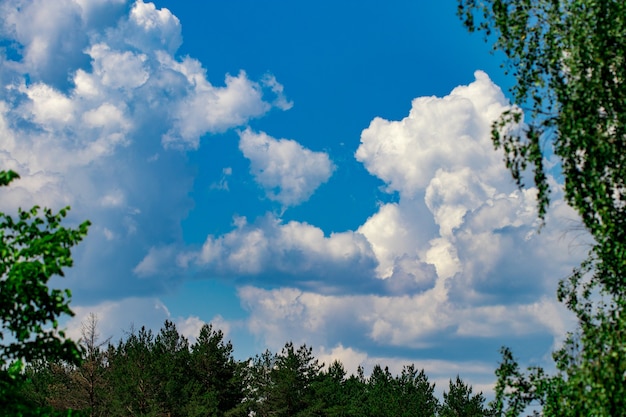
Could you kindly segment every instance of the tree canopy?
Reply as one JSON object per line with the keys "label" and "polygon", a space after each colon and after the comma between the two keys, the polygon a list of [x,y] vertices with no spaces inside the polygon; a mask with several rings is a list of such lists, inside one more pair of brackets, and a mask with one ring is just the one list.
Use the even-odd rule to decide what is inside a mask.
{"label": "tree canopy", "polygon": [[48,406],[60,413],[72,408],[90,416],[221,416],[236,417],[259,416],[380,417],[384,416],[425,417],[457,415],[464,416],[489,416],[489,411],[483,407],[484,399],[481,394],[472,395],[472,388],[457,377],[441,404],[435,393],[435,384],[431,383],[423,370],[419,371],[412,365],[405,366],[399,375],[393,375],[386,366],[375,365],[368,378],[360,367],[355,375],[348,376],[341,362],[336,361],[325,367],[315,358],[310,347],[303,345],[299,347],[288,341],[279,353],[267,351],[247,360],[235,361],[231,343],[224,340],[223,332],[205,324],[194,342],[189,342],[171,321],[166,321],[156,336],[145,328],[130,331],[125,339],[105,347],[96,341],[95,321],[91,317],[86,327],[86,342],[91,348],[83,350],[84,360],[78,365],[60,361],[37,361],[27,365],[28,384],[22,387],[22,396],[38,406]]}
{"label": "tree canopy", "polygon": [[544,220],[549,206],[551,189],[546,160],[556,160],[562,177],[565,200],[578,214],[594,241],[588,257],[568,278],[561,281],[557,295],[578,317],[579,327],[554,355],[558,372],[551,377],[538,367],[523,375],[508,348],[503,350],[503,361],[498,371],[497,400],[500,411],[510,415],[519,415],[529,402],[536,400],[543,406],[544,415],[585,415],[606,416],[626,414],[626,355],[626,325],[624,317],[626,302],[626,152],[626,2],[619,0],[459,0],[459,14],[470,31],[482,31],[488,40],[494,40],[494,50],[503,52],[506,58],[502,67],[516,79],[511,91],[516,107],[506,113],[492,126],[493,145],[504,150],[504,159],[518,185],[524,186],[525,171],[531,168],[538,193],[538,214]]}

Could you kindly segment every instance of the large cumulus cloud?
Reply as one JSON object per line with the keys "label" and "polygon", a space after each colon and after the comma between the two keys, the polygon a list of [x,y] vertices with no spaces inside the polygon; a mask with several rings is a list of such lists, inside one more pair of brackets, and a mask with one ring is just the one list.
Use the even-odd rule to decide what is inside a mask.
{"label": "large cumulus cloud", "polygon": [[89,218],[93,224],[89,236],[76,252],[76,266],[69,274],[75,293],[81,300],[125,296],[161,292],[166,284],[159,280],[141,281],[131,272],[155,244],[181,242],[182,234],[180,223],[192,206],[190,196],[194,175],[183,150],[197,149],[202,136],[240,126],[276,107],[286,109],[290,104],[282,94],[282,86],[271,75],[254,82],[243,72],[225,77],[222,85],[213,85],[200,61],[188,56],[181,58],[175,54],[182,41],[180,21],[168,10],[140,0],[130,3],[115,0],[87,1],[64,0],[57,2],[27,1],[2,1],[3,23],[0,31],[10,47],[2,51],[0,107],[0,163],[4,169],[15,169],[23,177],[3,193],[0,209],[10,211],[19,206],[39,204],[57,208],[70,204],[73,208],[70,223]]}
{"label": "large cumulus cloud", "polygon": [[364,293],[349,292],[330,294],[294,282],[280,289],[263,289],[257,286],[243,286],[239,293],[243,305],[250,313],[249,330],[270,346],[287,338],[320,346],[331,358],[333,351],[341,358],[347,350],[364,355],[361,362],[368,363],[376,356],[415,358],[417,362],[471,360],[483,367],[472,376],[488,385],[498,349],[505,342],[524,348],[525,358],[539,364],[572,324],[571,318],[554,297],[557,280],[566,276],[584,255],[584,247],[571,244],[578,237],[567,233],[577,221],[574,212],[560,200],[560,186],[551,179],[556,198],[547,216],[547,224],[539,234],[534,189],[518,191],[490,139],[490,125],[509,105],[501,90],[480,70],[471,84],[457,87],[446,97],[424,97],[415,99],[408,117],[396,122],[377,118],[363,131],[356,157],[373,174],[384,180],[389,191],[399,193],[399,202],[384,204],[355,232],[366,239],[376,260],[374,275],[380,282],[410,282],[414,291],[372,291]]}

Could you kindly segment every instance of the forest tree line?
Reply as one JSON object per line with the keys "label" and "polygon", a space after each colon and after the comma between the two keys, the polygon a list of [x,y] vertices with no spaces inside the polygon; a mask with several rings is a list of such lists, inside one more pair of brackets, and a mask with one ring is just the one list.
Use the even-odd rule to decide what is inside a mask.
{"label": "forest tree line", "polygon": [[368,378],[360,366],[356,374],[348,375],[339,360],[325,366],[314,357],[311,348],[304,345],[297,347],[288,341],[279,353],[265,352],[247,360],[239,361],[234,358],[232,344],[224,339],[224,333],[208,324],[203,326],[196,340],[192,344],[179,332],[173,322],[167,320],[157,334],[145,328],[131,331],[116,344],[98,341],[97,320],[93,314],[84,325],[81,340],[83,359],[79,365],[59,360],[40,360],[29,363],[24,370],[27,380],[19,394],[31,406],[65,415],[69,409],[87,416],[258,416],[357,416],[361,417],[438,416],[490,416],[482,393],[473,393],[472,388],[457,377],[451,381],[441,400],[434,394],[435,384],[430,382],[426,374],[412,365],[404,367],[400,375],[392,375],[386,366],[376,365]]}

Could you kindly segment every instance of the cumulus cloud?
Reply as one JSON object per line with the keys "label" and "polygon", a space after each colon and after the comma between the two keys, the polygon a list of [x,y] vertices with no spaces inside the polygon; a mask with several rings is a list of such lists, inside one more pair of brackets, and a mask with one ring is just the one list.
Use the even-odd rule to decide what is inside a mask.
{"label": "cumulus cloud", "polygon": [[131,44],[142,50],[164,50],[171,54],[175,53],[182,43],[181,25],[179,19],[175,16],[166,8],[157,9],[154,3],[145,3],[142,1],[137,1],[131,9],[128,21],[126,30],[134,32],[130,40]]}
{"label": "cumulus cloud", "polygon": [[328,155],[323,152],[315,152],[305,148],[296,141],[287,139],[275,139],[264,133],[255,133],[250,128],[239,133],[240,138],[239,147],[245,157],[249,159],[251,164],[251,172],[255,179],[265,190],[268,198],[279,202],[285,207],[297,205],[307,200],[321,184],[325,183],[330,177],[335,168]]}
{"label": "cumulus cloud", "polygon": [[523,358],[537,363],[544,360],[545,349],[556,346],[566,330],[572,328],[573,320],[553,298],[543,298],[527,305],[491,306],[463,306],[438,300],[433,290],[412,296],[388,296],[366,295],[353,296],[325,295],[288,288],[269,290],[252,287],[243,287],[238,291],[243,306],[251,312],[247,322],[249,330],[273,351],[278,351],[286,340],[315,347],[317,357],[328,365],[334,360],[340,360],[349,373],[355,373],[358,366],[363,366],[366,376],[376,364],[388,365],[392,373],[400,373],[403,366],[413,364],[419,369],[424,369],[430,380],[438,385],[438,392],[445,388],[450,377],[458,374],[477,388],[490,394],[494,381],[493,370],[499,348],[506,339],[509,346],[520,349],[521,353],[533,352]]}
{"label": "cumulus cloud", "polygon": [[[379,291],[325,293],[294,280],[280,288],[270,290],[252,286],[244,286],[238,291],[242,304],[250,313],[248,324],[250,331],[269,345],[286,340],[326,347],[340,356],[341,352],[395,352],[403,356],[409,348],[422,364],[474,354],[473,360],[491,370],[503,338],[514,346],[530,347],[535,361],[541,361],[548,350],[561,340],[566,330],[572,327],[572,318],[554,298],[557,280],[566,276],[584,255],[584,248],[575,249],[563,231],[576,222],[576,214],[560,199],[561,189],[552,179],[555,198],[547,217],[547,226],[537,233],[535,190],[518,191],[490,141],[490,124],[509,105],[499,89],[483,72],[477,72],[475,82],[456,88],[447,97],[415,98],[410,114],[401,121],[389,121],[377,118],[363,131],[356,157],[373,174],[385,181],[390,192],[398,192],[400,201],[383,205],[355,232],[365,239],[375,258],[373,279],[387,286],[371,287]],[[255,242],[271,243],[261,234]],[[484,386],[489,388],[490,380],[482,374]],[[212,249],[221,245],[210,239]]]}
{"label": "cumulus cloud", "polygon": [[[434,265],[438,276],[436,287],[459,302],[503,302],[504,298],[513,299],[531,299],[544,293],[547,287],[553,288],[555,280],[564,276],[581,254],[572,254],[561,239],[561,231],[555,225],[560,217],[576,218],[557,197],[549,217],[549,225],[541,235],[536,234],[537,222],[533,189],[522,191],[516,189],[490,139],[490,124],[509,106],[501,91],[484,72],[477,71],[474,83],[456,88],[444,98],[424,97],[415,99],[408,116],[400,121],[389,121],[377,118],[363,131],[360,145],[355,155],[371,173],[383,179],[391,191],[399,191],[400,203],[383,205],[359,230],[370,241],[379,261],[378,274],[383,277],[391,276],[399,261],[409,257]],[[558,253],[562,263],[549,262],[542,254]],[[555,195],[560,196],[559,187],[555,184]]]}
{"label": "cumulus cloud", "polygon": [[[235,218],[235,229],[228,233],[220,236],[208,236],[200,251],[180,254],[175,261],[180,265],[201,268],[203,275],[213,277],[225,277],[265,282],[303,285],[325,292],[345,290],[349,287],[354,290],[364,289],[377,284],[373,274],[375,260],[369,244],[362,235],[352,232],[332,233],[327,237],[321,229],[306,223],[294,221],[286,223],[269,214],[250,224],[245,217]],[[149,265],[151,258],[147,257],[140,265],[145,263]]]}
{"label": "cumulus cloud", "polygon": [[122,52],[113,50],[106,44],[101,43],[92,46],[88,49],[88,53],[92,59],[93,74],[99,79],[103,86],[115,89],[132,89],[142,86],[149,78],[148,68],[146,67],[147,55],[134,53],[130,51],[126,51]]}
{"label": "cumulus cloud", "polygon": [[242,71],[236,76],[227,75],[225,79],[225,87],[215,87],[205,80],[205,70],[200,67],[199,62],[186,58],[180,63],[172,61],[169,57],[159,54],[163,66],[169,67],[185,75],[187,82],[195,87],[192,93],[188,95],[174,105],[172,115],[173,126],[162,138],[163,145],[167,147],[197,148],[200,136],[208,132],[215,133],[224,131],[231,127],[243,125],[250,119],[264,115],[272,106],[263,100],[263,90],[259,84],[248,79],[246,74]]}
{"label": "cumulus cloud", "polygon": [[[51,171],[66,159],[75,165],[86,165],[132,140],[137,141],[145,140],[138,130],[156,122],[157,127],[163,130],[163,143],[169,146],[197,147],[201,136],[208,133],[221,131],[244,124],[251,118],[263,115],[273,106],[264,100],[264,90],[260,83],[249,80],[243,72],[236,76],[226,75],[225,87],[213,86],[206,78],[206,73],[199,61],[187,56],[180,62],[173,54],[178,46],[167,47],[162,40],[180,37],[180,23],[167,9],[156,9],[154,5],[137,0],[130,12],[114,29],[92,36],[89,44],[78,50],[89,59],[90,69],[68,64],[63,68],[72,85],[67,91],[58,88],[33,73],[37,69],[46,72],[45,65],[34,59],[32,66],[17,68],[14,75],[28,75],[30,81],[6,85],[6,92],[2,98],[6,129],[5,136],[35,137],[27,141],[24,148],[37,151],[46,146],[45,152],[34,152],[28,164],[34,170]],[[3,3],[2,7],[14,20],[22,22],[31,31],[42,31],[30,36],[21,36],[17,29],[5,28],[4,35],[11,36],[28,50],[38,37],[50,38],[43,28],[25,22],[34,6],[23,7]],[[72,1],[54,3],[61,13],[80,15],[74,8],[81,8]],[[47,25],[60,32],[66,29],[65,20],[56,21],[47,17]],[[13,156],[20,156],[19,141],[15,140],[6,151]],[[274,79],[269,88],[282,94],[282,86]],[[46,165],[37,159],[51,154],[55,154]],[[58,158],[58,154],[69,152],[73,154],[72,158]],[[53,54],[59,51],[49,44],[45,50]],[[27,129],[20,121],[31,122]],[[41,139],[42,132],[46,132],[47,140]],[[122,37],[117,33],[122,27],[124,32]],[[75,158],[75,153],[83,153],[80,158]],[[146,43],[145,38],[158,43]]]}
{"label": "cumulus cloud", "polygon": [[[390,190],[399,192],[399,202],[384,204],[357,230],[326,235],[316,226],[297,221],[283,222],[271,214],[250,223],[243,217],[235,219],[235,229],[221,236],[208,236],[201,250],[178,255],[153,257],[183,266],[200,267],[207,276],[231,277],[248,282],[265,282],[266,277],[272,277],[273,282],[323,293],[373,293],[383,295],[428,293],[435,303],[496,304],[529,302],[554,289],[556,279],[565,276],[582,254],[570,251],[557,222],[559,218],[575,218],[575,214],[557,199],[548,215],[548,225],[541,235],[537,233],[534,190],[521,191],[516,188],[489,139],[491,122],[508,106],[500,90],[483,72],[477,72],[474,83],[456,88],[447,97],[416,98],[408,117],[400,121],[385,121],[378,118],[362,133],[362,143],[355,155],[371,172],[387,182]],[[252,172],[260,184],[278,189],[274,198],[283,198],[283,203],[301,199],[329,175],[332,166],[324,153],[315,154],[291,140],[278,140],[248,129],[240,133],[240,148],[251,161]],[[145,274],[153,259],[147,255],[134,272]],[[299,182],[292,178],[310,178],[318,179]],[[302,160],[321,161],[308,166]]]}
{"label": "cumulus cloud", "polygon": [[171,246],[153,246],[134,269],[134,274],[143,278],[154,276],[172,275],[185,270],[191,270],[204,277],[233,279],[237,282],[292,286],[309,289],[322,294],[411,294],[431,288],[437,279],[437,273],[434,265],[404,254],[397,259],[390,276],[382,277],[377,274],[378,261],[370,243],[362,233],[349,231],[326,235],[320,228],[304,222],[293,221],[285,222],[269,213],[251,223],[244,217],[234,217],[234,230],[219,236],[209,235],[200,250],[185,250]]}
{"label": "cumulus cloud", "polygon": [[476,81],[467,86],[456,87],[446,98],[422,97],[414,99],[409,115],[401,121],[390,121],[379,118],[375,118],[367,129],[362,132],[360,145],[355,156],[372,173],[387,183],[390,190],[399,191],[405,196],[410,197],[419,191],[425,189],[436,174],[470,168],[477,175],[484,175],[500,184],[506,182],[507,176],[495,175],[502,172],[501,158],[493,149],[489,134],[491,123],[508,107],[508,103],[501,90],[494,84],[484,72],[476,71]]}
{"label": "cumulus cloud", "polygon": [[271,74],[255,82],[242,71],[235,76],[225,75],[224,85],[212,84],[199,60],[189,56],[180,59],[176,52],[182,41],[180,22],[169,10],[138,0],[129,7],[121,0],[63,0],[58,2],[22,1],[0,3],[3,19],[0,32],[11,47],[1,53],[0,79],[3,83],[0,95],[0,165],[20,172],[22,178],[3,192],[0,209],[11,211],[20,206],[45,205],[57,209],[68,204],[72,206],[71,223],[89,218],[93,224],[88,237],[75,252],[76,266],[68,273],[76,296],[94,299],[113,296],[122,288],[127,296],[163,291],[163,282],[136,279],[149,275],[156,264],[150,263],[151,247],[172,245],[182,241],[181,222],[192,206],[189,194],[193,184],[193,170],[188,166],[185,154],[169,148],[197,149],[202,136],[244,125],[252,118],[262,116],[273,108],[290,108],[281,84]]}
{"label": "cumulus cloud", "polygon": [[13,52],[21,54],[22,58],[19,62],[13,62],[13,66],[42,80],[57,87],[67,85],[67,68],[83,65],[88,61],[82,51],[87,44],[88,40],[81,17],[81,7],[73,0],[62,0],[51,2],[43,0],[28,1],[24,0],[16,1],[3,1],[0,5],[0,12],[3,17],[0,29],[3,35],[16,41],[20,46]]}
{"label": "cumulus cloud", "polygon": [[275,349],[286,340],[318,346],[333,346],[340,345],[357,349],[374,351],[378,348],[409,348],[416,352],[424,352],[437,358],[437,349],[452,349],[447,344],[456,344],[456,355],[462,354],[462,345],[469,342],[478,343],[491,347],[492,351],[475,353],[481,358],[493,357],[500,345],[502,338],[514,338],[527,339],[544,333],[554,340],[561,340],[564,330],[572,326],[572,320],[555,300],[544,297],[532,303],[493,306],[465,305],[438,300],[432,290],[421,294],[397,296],[361,295],[325,295],[289,288],[269,290],[248,286],[239,289],[242,305],[251,312],[248,322],[249,330]]}

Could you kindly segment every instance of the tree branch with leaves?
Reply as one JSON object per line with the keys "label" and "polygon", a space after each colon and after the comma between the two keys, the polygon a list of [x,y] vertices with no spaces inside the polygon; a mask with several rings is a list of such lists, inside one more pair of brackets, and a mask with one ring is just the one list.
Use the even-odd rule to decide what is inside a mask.
{"label": "tree branch with leaves", "polygon": [[[537,188],[539,217],[544,221],[550,202],[550,190],[545,162],[549,158],[558,160],[562,178],[565,201],[579,214],[583,224],[595,241],[586,260],[566,279],[561,281],[557,296],[578,318],[579,328],[567,337],[563,347],[553,354],[558,371],[556,375],[548,375],[539,368],[531,369],[527,375],[520,372],[510,350],[503,350],[503,361],[498,371],[497,404],[506,416],[519,415],[527,404],[538,400],[546,416],[588,415],[611,416],[626,414],[626,362],[624,358],[626,342],[626,176],[626,33],[626,3],[621,0],[459,0],[459,15],[469,31],[482,31],[495,50],[503,52],[506,58],[502,66],[516,81],[510,92],[517,108],[504,114],[493,124],[492,137],[495,147],[504,151],[504,160],[518,186],[524,186],[523,178],[527,169],[533,170],[533,185]],[[522,129],[509,129],[512,124],[521,124]]]}
{"label": "tree branch with leaves", "polygon": [[[24,361],[29,362],[40,360],[61,360],[76,364],[81,360],[80,350],[74,341],[70,340],[59,327],[58,319],[63,315],[74,316],[69,306],[71,295],[69,290],[52,289],[47,286],[52,276],[64,276],[64,269],[72,266],[71,249],[85,237],[90,224],[87,220],[75,228],[63,227],[62,222],[67,215],[69,206],[56,213],[49,209],[35,206],[29,210],[19,209],[16,217],[0,212],[0,321],[2,326],[0,332],[0,397],[5,407],[16,406],[15,415],[24,415],[28,408],[11,398],[20,379]],[[7,186],[20,176],[12,171],[0,171],[0,186]]]}

